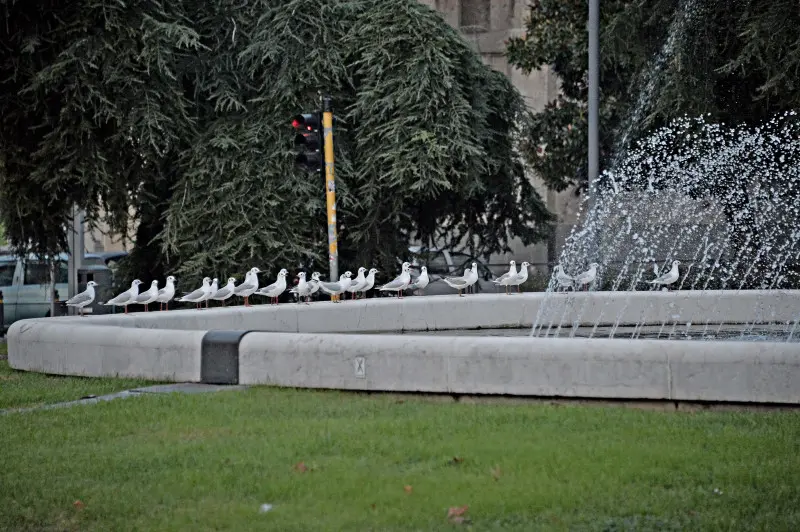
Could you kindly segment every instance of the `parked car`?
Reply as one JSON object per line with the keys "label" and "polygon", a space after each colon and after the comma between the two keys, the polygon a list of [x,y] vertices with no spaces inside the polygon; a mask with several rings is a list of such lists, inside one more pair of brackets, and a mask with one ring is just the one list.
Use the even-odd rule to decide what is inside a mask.
{"label": "parked car", "polygon": [[[50,270],[48,264],[32,255],[26,258],[8,254],[0,256],[0,291],[3,295],[4,305],[4,321],[3,326],[7,327],[17,320],[30,318],[49,317],[51,312],[50,281]],[[109,253],[88,253],[84,255],[83,264],[79,272],[78,291],[84,290],[88,281],[94,281],[98,283],[96,302],[90,307],[91,311],[98,314],[111,311],[97,303],[108,299],[113,281],[113,264],[128,254],[124,252],[111,252]],[[65,301],[68,297],[68,255],[60,254],[55,264],[55,295],[57,301]]]}
{"label": "parked car", "polygon": [[431,283],[425,288],[424,293],[428,295],[456,294],[458,292],[439,279],[448,276],[458,276],[463,275],[465,268],[470,267],[473,262],[477,262],[479,278],[474,287],[475,293],[496,291],[496,286],[490,281],[495,276],[488,266],[482,261],[466,253],[451,251],[446,249],[430,248],[419,246],[412,246],[408,248],[411,255],[411,272],[412,282],[418,278],[422,266],[426,266]]}

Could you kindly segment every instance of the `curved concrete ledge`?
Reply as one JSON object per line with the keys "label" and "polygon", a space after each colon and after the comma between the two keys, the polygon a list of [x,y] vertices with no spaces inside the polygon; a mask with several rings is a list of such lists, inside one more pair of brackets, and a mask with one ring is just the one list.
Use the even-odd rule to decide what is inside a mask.
{"label": "curved concrete ledge", "polygon": [[741,324],[756,322],[792,322],[800,316],[800,290],[742,291],[620,292],[596,292],[560,293],[484,294],[465,296],[415,296],[403,298],[376,298],[338,303],[318,302],[311,304],[258,305],[248,308],[240,306],[202,310],[191,309],[166,312],[138,312],[81,317],[47,318],[48,322],[56,321],[80,325],[104,325],[131,328],[198,330],[252,330],[270,332],[378,332],[531,326],[538,316],[540,323],[557,323],[607,326],[617,322],[621,325],[678,323]]}
{"label": "curved concrete ledge", "polygon": [[299,387],[361,390],[606,398],[744,402],[800,403],[800,359],[797,345],[783,343],[725,342],[723,350],[713,343],[657,340],[569,339],[553,338],[433,337],[397,335],[336,335],[269,333],[251,333],[242,339],[239,354],[240,383]]}
{"label": "curved concrete ledge", "polygon": [[9,330],[8,348],[10,366],[17,369],[64,375],[126,377],[183,382],[199,382],[201,365],[200,348],[205,331],[152,330],[145,333],[132,329],[99,325],[81,326],[56,322],[64,320],[37,319],[15,322]]}
{"label": "curved concrete ledge", "polygon": [[[545,294],[407,297],[402,300],[383,298],[337,303],[222,308],[26,320],[13,324],[8,333],[9,363],[17,369],[69,375],[141,377],[160,380],[277,385],[364,390],[446,392],[450,393],[707,401],[800,403],[800,343],[770,342],[732,342],[558,338],[452,337],[421,335],[378,335],[362,333],[480,328],[529,327],[533,322],[593,325],[683,325],[752,324],[756,323],[791,324],[800,316],[800,291],[594,292],[570,294]],[[357,376],[359,363],[365,371]]]}

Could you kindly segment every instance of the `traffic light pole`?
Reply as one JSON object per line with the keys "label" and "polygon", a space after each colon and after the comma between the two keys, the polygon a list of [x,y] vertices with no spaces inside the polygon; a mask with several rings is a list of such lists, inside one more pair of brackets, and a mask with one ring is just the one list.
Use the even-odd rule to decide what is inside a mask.
{"label": "traffic light pole", "polygon": [[324,169],[327,205],[328,238],[329,250],[330,274],[332,282],[338,281],[338,248],[336,222],[335,184],[334,165],[333,130],[333,119],[332,100],[330,96],[323,96],[323,112],[322,116],[324,151]]}

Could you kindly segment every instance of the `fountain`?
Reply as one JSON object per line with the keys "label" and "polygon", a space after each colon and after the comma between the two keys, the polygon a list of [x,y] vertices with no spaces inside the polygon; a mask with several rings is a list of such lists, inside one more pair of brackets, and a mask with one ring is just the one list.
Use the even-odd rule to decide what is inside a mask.
{"label": "fountain", "polygon": [[[729,291],[766,290],[765,300],[734,332],[723,320],[713,326],[702,316],[686,316],[673,304],[672,323],[662,322],[656,337],[674,337],[679,327],[683,337],[718,338],[723,330],[740,338],[764,336],[793,341],[800,310],[794,319],[776,323],[769,311],[769,293],[798,286],[800,248],[800,124],[796,112],[788,112],[756,127],[733,127],[707,122],[707,117],[681,118],[640,141],[614,169],[602,176],[601,198],[587,214],[583,226],[572,230],[559,260],[567,272],[583,271],[595,257],[602,266],[593,288],[630,293],[655,288],[645,283],[678,259],[681,263],[680,276],[671,289],[686,290],[713,301],[712,314],[721,303],[719,295]],[[553,299],[566,297],[554,291],[557,285],[553,278],[533,325],[532,336],[559,336],[563,328],[564,304],[552,305]],[[606,333],[613,339],[620,325],[619,315]],[[643,321],[634,324],[630,338],[638,338]],[[596,335],[600,316],[596,316],[589,338]],[[693,327],[700,328],[699,334],[689,334]]]}

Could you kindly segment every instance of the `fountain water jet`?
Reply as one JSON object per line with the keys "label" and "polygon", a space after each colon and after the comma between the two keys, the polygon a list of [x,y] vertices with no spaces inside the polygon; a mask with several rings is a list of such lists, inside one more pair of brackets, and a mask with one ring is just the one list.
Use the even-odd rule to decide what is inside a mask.
{"label": "fountain water jet", "polygon": [[[560,264],[570,275],[584,270],[589,262],[597,261],[603,266],[596,284],[612,291],[624,290],[630,292],[645,289],[651,263],[658,263],[662,272],[674,259],[681,260],[681,275],[672,288],[698,290],[717,295],[716,306],[723,290],[780,290],[800,285],[800,273],[797,269],[800,213],[800,125],[796,111],[789,111],[755,127],[724,125],[710,122],[706,116],[680,118],[639,141],[614,170],[602,174],[600,199],[594,204],[581,227],[574,228],[562,251]],[[562,315],[550,315],[547,300],[540,308],[531,334],[536,337],[544,324],[549,322],[548,330],[560,331],[565,307],[556,305]],[[768,306],[754,309],[754,315],[742,324],[740,337],[751,334],[757,323],[770,323]],[[661,323],[661,330],[676,329],[678,322],[703,322],[704,316],[683,317],[678,309]],[[717,338],[726,324],[717,323],[712,335]],[[562,296],[552,291],[556,283],[549,283],[548,298]],[[708,336],[710,323],[706,321],[702,336]],[[617,320],[608,336],[613,337],[619,324]],[[643,324],[635,323],[634,338]],[[598,331],[595,320],[592,336]],[[580,314],[588,302],[584,298]]]}

